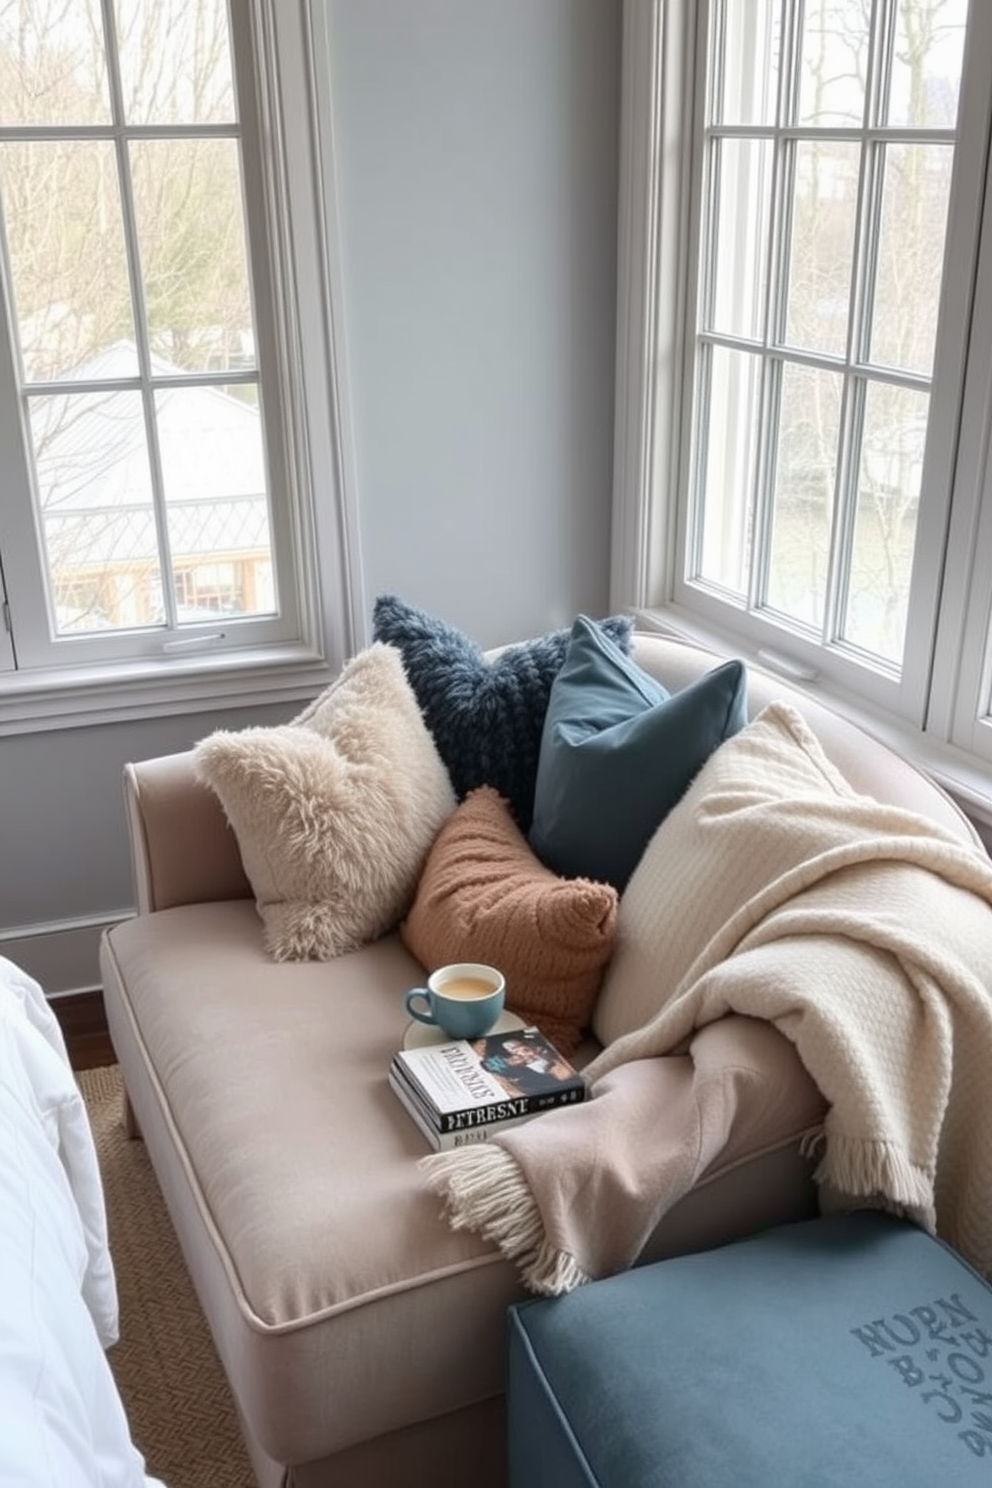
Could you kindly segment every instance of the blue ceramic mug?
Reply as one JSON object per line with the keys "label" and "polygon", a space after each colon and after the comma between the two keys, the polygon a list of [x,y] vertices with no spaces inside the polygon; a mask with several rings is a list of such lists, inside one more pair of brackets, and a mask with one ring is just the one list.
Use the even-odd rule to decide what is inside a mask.
{"label": "blue ceramic mug", "polygon": [[505,983],[503,976],[496,968],[478,963],[455,963],[438,968],[428,978],[427,987],[410,989],[405,995],[404,1001],[407,1012],[418,1021],[438,1028],[452,1038],[474,1039],[488,1033],[498,1021],[504,1005]]}

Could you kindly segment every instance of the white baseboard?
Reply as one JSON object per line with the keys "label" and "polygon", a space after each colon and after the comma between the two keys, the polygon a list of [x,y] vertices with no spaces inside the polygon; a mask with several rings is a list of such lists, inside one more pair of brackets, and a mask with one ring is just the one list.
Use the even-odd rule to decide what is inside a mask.
{"label": "white baseboard", "polygon": [[128,909],[106,915],[0,930],[0,953],[36,980],[50,998],[95,991],[101,988],[98,956],[100,939],[104,929],[132,916],[133,910]]}

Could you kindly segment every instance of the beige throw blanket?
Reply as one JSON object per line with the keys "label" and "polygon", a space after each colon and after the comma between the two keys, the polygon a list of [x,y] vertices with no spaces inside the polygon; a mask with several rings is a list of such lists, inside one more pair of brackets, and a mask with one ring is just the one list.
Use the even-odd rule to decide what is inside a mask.
{"label": "beige throw blanket", "polygon": [[[792,800],[725,790],[680,804],[711,834],[725,862],[739,862],[738,907],[715,931],[655,1015],[608,1046],[589,1068],[590,1098],[583,1107],[548,1114],[479,1147],[430,1156],[421,1165],[453,1226],[471,1228],[496,1242],[535,1292],[557,1293],[632,1264],[661,1215],[695,1183],[732,1134],[735,1081],[748,1080],[754,1041],[776,1029],[790,1040],[828,1106],[819,1136],[818,1183],[850,1201],[891,1207],[940,1232],[983,1272],[992,1273],[992,870],[988,857],[928,820],[854,794],[827,769],[828,786]],[[776,704],[775,728],[790,730],[808,751],[816,747],[798,716]],[[657,1134],[682,1132],[674,1145]]]}

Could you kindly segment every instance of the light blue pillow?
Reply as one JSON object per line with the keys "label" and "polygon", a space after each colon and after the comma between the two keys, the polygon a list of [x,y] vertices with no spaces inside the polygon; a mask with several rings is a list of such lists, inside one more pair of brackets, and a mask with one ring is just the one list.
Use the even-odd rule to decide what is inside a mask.
{"label": "light blue pillow", "polygon": [[742,662],[733,659],[671,695],[583,615],[574,622],[565,659],[552,687],[541,740],[529,843],[539,858],[560,875],[604,880],[622,891],[659,823],[676,804],[714,749],[746,723],[746,673]]}

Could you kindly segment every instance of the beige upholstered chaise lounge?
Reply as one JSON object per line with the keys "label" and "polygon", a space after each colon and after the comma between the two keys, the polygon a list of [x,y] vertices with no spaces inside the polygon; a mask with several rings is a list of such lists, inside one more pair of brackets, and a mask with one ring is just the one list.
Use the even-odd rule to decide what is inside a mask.
{"label": "beige upholstered chaise lounge", "polygon": [[[417,1166],[425,1145],[387,1086],[387,1066],[405,1028],[402,993],[423,974],[395,933],[329,962],[273,962],[263,948],[260,922],[233,837],[216,798],[194,778],[190,754],[129,765],[125,781],[140,912],[106,934],[102,955],[107,1017],[130,1100],[227,1375],[260,1485],[362,1488],[504,1483],[503,1390],[505,1309],[523,1293],[515,1268],[477,1235],[448,1227]],[[663,1218],[644,1258],[699,1248],[815,1211],[815,1192],[799,1141],[822,1117],[824,1103],[784,1037],[769,1039],[767,1080],[793,1096],[747,1124],[696,1188]],[[780,682],[751,673],[749,712],[780,696],[795,703],[854,788],[935,818],[973,844],[975,832],[944,794],[901,758]],[[716,664],[714,656],[666,638],[638,635],[633,654],[642,666],[674,691]]]}

